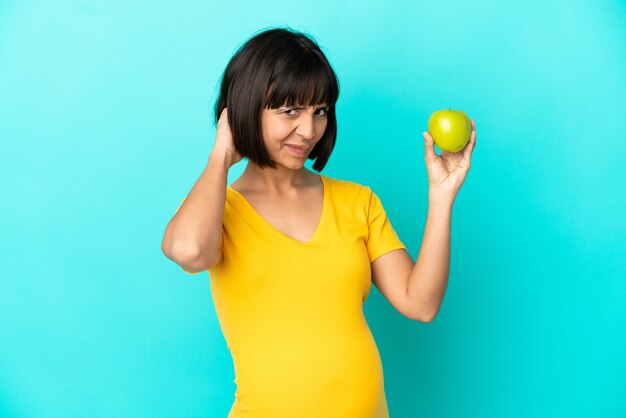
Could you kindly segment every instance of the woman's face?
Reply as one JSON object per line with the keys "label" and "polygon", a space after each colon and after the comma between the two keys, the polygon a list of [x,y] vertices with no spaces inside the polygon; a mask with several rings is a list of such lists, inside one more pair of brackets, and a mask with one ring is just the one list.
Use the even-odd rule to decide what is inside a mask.
{"label": "woman's face", "polygon": [[323,105],[305,107],[291,106],[292,107],[283,106],[277,109],[263,108],[261,117],[262,133],[265,146],[272,160],[287,167],[296,169],[302,167],[311,151],[324,134],[327,124],[327,113],[328,107]]}

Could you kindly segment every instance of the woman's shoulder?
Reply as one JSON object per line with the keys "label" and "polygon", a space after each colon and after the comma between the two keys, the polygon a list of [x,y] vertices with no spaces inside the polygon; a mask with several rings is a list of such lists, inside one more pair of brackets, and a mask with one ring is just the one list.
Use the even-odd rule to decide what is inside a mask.
{"label": "woman's shoulder", "polygon": [[324,174],[324,178],[332,185],[332,189],[335,195],[338,195],[347,198],[354,199],[358,199],[368,197],[371,192],[371,188],[369,186],[361,184],[355,181],[346,179],[342,179],[326,176]]}

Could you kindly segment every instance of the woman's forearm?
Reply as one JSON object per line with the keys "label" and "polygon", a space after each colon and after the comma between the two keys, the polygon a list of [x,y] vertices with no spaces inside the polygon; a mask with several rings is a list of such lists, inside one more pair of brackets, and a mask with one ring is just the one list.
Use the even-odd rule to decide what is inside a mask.
{"label": "woman's forearm", "polygon": [[427,219],[424,235],[418,259],[411,272],[408,283],[408,296],[415,306],[420,306],[429,322],[435,317],[441,305],[447,287],[450,263],[450,250],[451,218],[453,202],[446,200],[429,197],[429,203]]}

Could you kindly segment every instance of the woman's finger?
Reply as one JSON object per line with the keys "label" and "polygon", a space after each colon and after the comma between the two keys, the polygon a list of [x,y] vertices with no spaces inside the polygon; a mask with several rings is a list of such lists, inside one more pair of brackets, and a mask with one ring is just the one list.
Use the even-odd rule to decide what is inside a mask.
{"label": "woman's finger", "polygon": [[437,157],[437,155],[434,148],[434,142],[432,138],[428,132],[423,132],[423,135],[425,139],[424,143],[425,149],[425,158],[429,160],[430,160]]}

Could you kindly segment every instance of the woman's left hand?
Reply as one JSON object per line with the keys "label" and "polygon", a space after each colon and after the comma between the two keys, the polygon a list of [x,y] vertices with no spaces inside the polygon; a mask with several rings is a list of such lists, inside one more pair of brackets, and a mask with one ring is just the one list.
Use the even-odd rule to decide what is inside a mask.
{"label": "woman's left hand", "polygon": [[476,139],[475,122],[471,120],[472,129],[469,141],[463,150],[455,153],[442,150],[440,155],[436,154],[432,137],[427,131],[423,133],[425,140],[425,160],[427,168],[429,185],[429,196],[434,196],[438,199],[449,199],[452,204],[465,179],[470,168],[471,156],[476,144]]}

